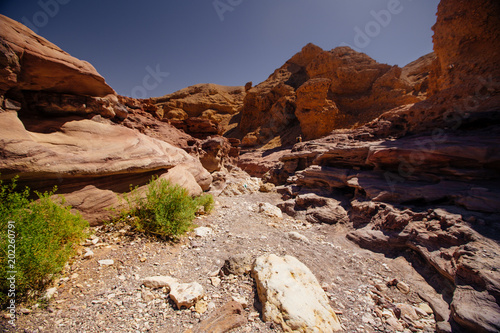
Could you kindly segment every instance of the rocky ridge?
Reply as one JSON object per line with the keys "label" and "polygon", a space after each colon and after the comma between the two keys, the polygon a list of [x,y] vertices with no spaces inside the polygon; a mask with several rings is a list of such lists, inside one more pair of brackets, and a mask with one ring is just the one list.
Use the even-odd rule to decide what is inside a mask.
{"label": "rocky ridge", "polygon": [[338,128],[347,128],[367,122],[384,112],[398,106],[415,103],[426,98],[428,83],[428,76],[434,55],[430,54],[423,57],[403,68],[380,64],[363,53],[359,53],[347,47],[339,47],[330,51],[325,51],[312,44],[308,44],[266,80],[248,91],[245,97],[238,128],[243,144],[249,146],[262,145],[277,136],[284,136],[281,144],[290,144],[290,138],[285,139],[290,128],[297,127],[297,134],[302,134],[306,140],[319,138]]}

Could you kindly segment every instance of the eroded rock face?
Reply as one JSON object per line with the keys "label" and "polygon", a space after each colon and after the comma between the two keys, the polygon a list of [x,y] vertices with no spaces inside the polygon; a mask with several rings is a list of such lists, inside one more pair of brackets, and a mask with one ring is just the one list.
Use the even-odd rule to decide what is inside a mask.
{"label": "eroded rock face", "polygon": [[115,94],[114,90],[108,86],[92,65],[87,62],[74,58],[56,46],[23,25],[7,17],[0,15],[0,49],[2,54],[0,62],[0,70],[2,74],[0,78],[0,95],[13,88],[18,90],[45,91],[60,93],[101,97],[111,94]]}
{"label": "eroded rock face", "polygon": [[[200,137],[201,133],[208,133],[201,138],[205,138],[209,135],[218,134],[225,132],[236,125],[231,126],[229,122],[234,115],[240,111],[245,93],[245,88],[241,86],[232,87],[213,84],[197,84],[162,97],[152,99],[153,104],[161,110],[165,118],[170,120],[179,128],[196,137]],[[207,124],[213,124],[215,132],[201,131],[194,126],[193,121],[189,122],[190,117],[200,119],[195,121]]]}
{"label": "eroded rock face", "polygon": [[498,298],[499,275],[495,269],[500,263],[495,253],[500,250],[496,242],[486,239],[477,232],[458,214],[454,214],[442,209],[432,209],[419,213],[409,210],[402,210],[387,204],[362,202],[353,202],[353,211],[356,216],[357,222],[370,223],[365,227],[357,230],[348,235],[349,238],[364,247],[384,252],[395,249],[410,249],[418,253],[431,266],[454,285],[453,298],[450,318],[442,318],[446,321],[451,320],[456,324],[475,332],[496,332],[500,327],[500,322],[498,318],[500,307],[494,299]]}
{"label": "eroded rock face", "polygon": [[[98,219],[100,212],[104,216],[105,208],[116,204],[118,200],[116,194],[126,192],[130,184],[144,185],[154,175],[167,174],[167,178],[189,188],[193,194],[199,194],[202,189],[207,190],[211,183],[212,177],[198,160],[184,151],[165,142],[147,136],[125,127],[105,122],[77,119],[68,119],[50,132],[46,133],[27,130],[15,111],[0,113],[0,150],[3,157],[0,163],[0,171],[3,179],[19,175],[22,183],[39,190],[50,189],[54,185],[58,185],[61,194],[66,192],[68,201],[74,207],[81,210],[91,223]],[[174,170],[169,174],[168,169]]]}
{"label": "eroded rock face", "polygon": [[[373,82],[372,88],[391,87],[403,100],[409,85],[414,88],[414,96],[424,97],[427,90],[429,97],[423,101],[403,103],[356,129],[338,129],[323,138],[297,144],[280,158],[280,162],[268,172],[267,179],[277,184],[286,184],[277,189],[287,199],[281,208],[290,215],[304,214],[334,199],[346,210],[355,229],[348,238],[367,249],[399,255],[412,253],[407,259],[420,268],[421,274],[441,295],[437,301],[429,300],[439,322],[437,331],[495,332],[499,330],[500,308],[498,304],[500,285],[499,263],[494,253],[498,253],[498,221],[500,217],[500,152],[497,144],[500,133],[499,41],[498,37],[499,25],[499,3],[487,0],[463,1],[443,0],[439,7],[434,39],[437,58],[426,56],[402,69],[391,68]],[[339,97],[333,99],[340,112],[349,106]],[[348,83],[343,94],[362,88]],[[370,101],[371,105],[377,105],[368,97],[363,97],[352,104]],[[307,103],[317,103],[317,94],[310,94]],[[322,80],[314,83],[321,89]],[[364,83],[371,81],[367,73]],[[431,79],[423,74],[432,72]],[[393,80],[398,77],[406,80]]]}
{"label": "eroded rock face", "polygon": [[306,266],[295,258],[290,256],[281,257],[271,254],[256,259],[252,273],[256,281],[259,298],[263,305],[263,319],[281,325],[285,331],[302,332],[333,332],[341,330],[340,323],[335,313],[330,306],[327,296],[319,284],[316,278]]}
{"label": "eroded rock face", "polygon": [[371,120],[383,112],[398,106],[415,103],[426,98],[427,92],[427,77],[434,58],[432,54],[423,57],[403,68],[380,64],[366,55],[355,51],[347,47],[339,47],[330,51],[325,51],[310,43],[265,81],[249,90],[245,98],[241,114],[241,121],[238,128],[243,137],[243,143],[249,146],[265,143],[276,136],[283,136],[291,127],[299,126],[305,139],[314,139],[326,135],[336,128],[348,127]]}

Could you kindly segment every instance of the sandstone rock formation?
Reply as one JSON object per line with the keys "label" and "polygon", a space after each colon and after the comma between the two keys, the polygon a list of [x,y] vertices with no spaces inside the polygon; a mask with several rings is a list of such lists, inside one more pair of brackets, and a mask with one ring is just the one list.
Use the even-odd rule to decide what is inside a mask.
{"label": "sandstone rock formation", "polygon": [[[211,177],[198,160],[184,151],[165,142],[144,135],[122,126],[88,120],[67,120],[48,133],[27,130],[15,111],[0,113],[2,132],[0,130],[2,159],[0,163],[1,178],[9,178],[19,174],[21,183],[40,190],[50,189],[54,185],[58,185],[60,192],[67,194],[68,203],[80,210],[91,223],[95,223],[106,216],[105,208],[119,203],[116,194],[128,191],[130,184],[143,185],[154,175],[168,174],[169,179],[188,186],[194,195],[200,193],[200,187],[207,190],[211,183]],[[177,166],[189,174],[182,176],[169,174],[168,170]],[[194,184],[186,177],[196,180]]]}
{"label": "sandstone rock formation", "polygon": [[161,116],[160,110],[148,101],[140,101],[117,96],[90,64],[72,57],[68,54],[22,25],[4,16],[0,16],[0,71],[2,75],[0,81],[0,173],[3,180],[19,174],[21,183],[37,190],[48,190],[57,185],[60,193],[66,194],[68,203],[82,212],[91,224],[101,221],[110,214],[108,208],[119,204],[117,194],[129,191],[129,185],[143,186],[156,174],[186,187],[194,196],[209,188],[212,177],[199,161],[197,149],[191,149],[198,141],[157,119]]}
{"label": "sandstone rock formation", "polygon": [[239,112],[242,105],[245,94],[245,88],[240,86],[234,87],[211,84],[197,84],[162,97],[152,99],[153,104],[160,109],[166,119],[171,120],[173,125],[182,129],[187,133],[200,138],[205,138],[209,135],[220,134],[227,131],[232,127],[236,126],[236,123],[230,124],[231,119]]}
{"label": "sandstone rock formation", "polygon": [[[264,178],[286,186],[277,187],[287,201],[280,206],[290,215],[308,214],[319,206],[337,205],[345,208],[355,229],[349,236],[351,240],[366,248],[390,254],[414,253],[408,258],[441,296],[429,301],[436,315],[439,330],[446,329],[461,332],[495,332],[500,329],[498,300],[500,284],[497,259],[493,253],[498,253],[498,220],[500,216],[500,152],[498,145],[500,130],[499,40],[500,20],[498,2],[477,0],[470,2],[443,0],[439,6],[434,38],[436,58],[427,56],[401,70],[415,91],[428,91],[428,99],[415,103],[410,100],[382,114],[377,118],[355,129],[338,129],[323,138],[297,144],[281,156],[279,163]],[[324,80],[311,79],[297,91],[307,93],[308,84],[318,87],[306,102],[323,99],[320,94]],[[333,100],[340,111],[347,106],[340,100]],[[431,72],[430,78],[423,78],[422,70],[414,68],[424,68],[424,72]],[[334,110],[333,105],[321,104],[324,110]],[[316,220],[309,218],[310,222],[327,222],[320,219]],[[389,69],[384,76],[397,69]],[[304,198],[314,199],[308,203]],[[355,89],[347,84],[346,89]],[[427,299],[423,290],[421,296]]]}
{"label": "sandstone rock formation", "polygon": [[12,88],[20,90],[42,91],[88,96],[103,97],[110,94],[114,94],[114,90],[108,86],[92,65],[87,62],[74,58],[47,40],[35,34],[25,26],[7,17],[0,15],[0,64],[0,91],[1,95]]}
{"label": "sandstone rock formation", "polygon": [[335,313],[330,306],[328,299],[316,278],[306,266],[295,258],[290,256],[281,257],[271,254],[256,259],[252,273],[256,281],[259,298],[263,306],[263,319],[281,325],[285,331],[296,332],[333,332],[341,330],[340,323]]}
{"label": "sandstone rock formation", "polygon": [[284,135],[293,128],[298,126],[305,139],[315,139],[329,134],[333,129],[349,127],[367,122],[384,112],[398,106],[415,103],[426,98],[428,84],[427,79],[434,57],[433,53],[423,57],[403,68],[380,64],[366,55],[355,51],[347,47],[339,47],[330,51],[324,51],[313,44],[309,44],[272,74],[268,79],[247,92],[241,114],[241,121],[238,127],[244,145],[252,146],[265,143],[275,137]]}

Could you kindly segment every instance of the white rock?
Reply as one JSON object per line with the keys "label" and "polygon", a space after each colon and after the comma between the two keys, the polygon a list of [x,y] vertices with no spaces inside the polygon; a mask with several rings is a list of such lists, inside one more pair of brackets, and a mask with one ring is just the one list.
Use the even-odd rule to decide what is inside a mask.
{"label": "white rock", "polygon": [[218,287],[220,285],[221,281],[222,280],[218,277],[214,276],[215,277],[210,277],[211,284],[215,287]]}
{"label": "white rock", "polygon": [[155,289],[157,288],[161,288],[165,287],[167,289],[166,292],[170,292],[173,286],[174,285],[178,283],[177,279],[167,276],[154,276],[152,277],[147,277],[143,279],[142,284],[146,287]]}
{"label": "white rock", "polygon": [[195,229],[194,228],[195,235],[198,237],[206,237],[211,235],[215,233],[214,232],[212,228],[206,227],[199,227]]}
{"label": "white rock", "polygon": [[151,291],[147,289],[143,289],[141,294],[142,300],[146,302],[150,302],[150,301],[154,300],[154,295]]}
{"label": "white rock", "polygon": [[170,297],[176,304],[178,309],[184,308],[189,308],[195,304],[199,300],[203,297],[204,293],[203,287],[197,282],[192,283],[176,284],[171,287],[170,293]]}
{"label": "white rock", "polygon": [[264,304],[263,315],[263,320],[274,322],[281,325],[285,331],[312,332],[320,332],[327,333],[341,330],[341,325],[335,313],[329,304],[328,298],[313,274],[305,265],[295,258],[290,256],[281,257],[271,254],[257,258],[252,272],[257,284],[257,289],[260,301]]}
{"label": "white rock", "polygon": [[98,263],[103,266],[109,266],[114,265],[114,260],[110,259],[107,259],[103,260],[99,260]]}
{"label": "white rock", "polygon": [[236,296],[237,295],[233,295],[232,298],[232,300],[236,302],[241,304],[243,308],[247,308],[249,304],[246,298],[240,295]]}
{"label": "white rock", "polygon": [[57,292],[57,288],[55,287],[51,288],[50,288],[46,290],[44,297],[44,299],[49,300],[54,297],[54,296]]}
{"label": "white rock", "polygon": [[308,244],[310,243],[309,239],[305,236],[297,232],[290,232],[287,234],[290,239],[298,241],[303,241],[303,242]]}
{"label": "white rock", "polygon": [[277,207],[271,204],[267,203],[259,203],[259,213],[262,213],[270,217],[274,217],[281,218],[283,217],[281,210]]}
{"label": "white rock", "polygon": [[87,249],[83,257],[86,259],[89,259],[94,257],[94,252],[88,249]]}

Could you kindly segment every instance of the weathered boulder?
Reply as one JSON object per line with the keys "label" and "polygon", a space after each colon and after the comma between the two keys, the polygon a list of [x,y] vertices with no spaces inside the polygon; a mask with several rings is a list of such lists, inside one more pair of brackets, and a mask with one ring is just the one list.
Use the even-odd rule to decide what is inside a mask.
{"label": "weathered boulder", "polygon": [[150,288],[156,289],[159,288],[166,288],[166,292],[170,292],[170,291],[174,285],[178,283],[177,279],[173,278],[169,276],[150,276],[152,277],[148,277],[144,278],[142,282],[145,287]]}
{"label": "weathered boulder", "polygon": [[228,139],[223,137],[218,136],[216,137],[211,137],[205,140],[201,143],[200,160],[203,166],[210,172],[220,171],[225,165],[234,163],[230,155],[232,147]]}
{"label": "weathered boulder", "polygon": [[335,313],[330,306],[327,296],[312,273],[305,265],[295,258],[290,256],[281,257],[271,254],[256,259],[252,273],[256,281],[259,299],[263,305],[263,319],[281,325],[285,331],[302,332],[333,332],[341,330],[340,323]]}
{"label": "weathered boulder", "polygon": [[197,281],[192,283],[181,283],[173,284],[170,291],[169,296],[175,303],[178,309],[189,308],[194,305],[197,301],[201,299],[205,293],[203,288]]}
{"label": "weathered boulder", "polygon": [[180,164],[173,167],[173,168],[169,169],[167,173],[162,174],[158,179],[164,179],[170,182],[170,183],[178,185],[186,189],[191,196],[198,196],[202,194],[203,190],[196,180],[192,173],[189,172],[189,166]]}

